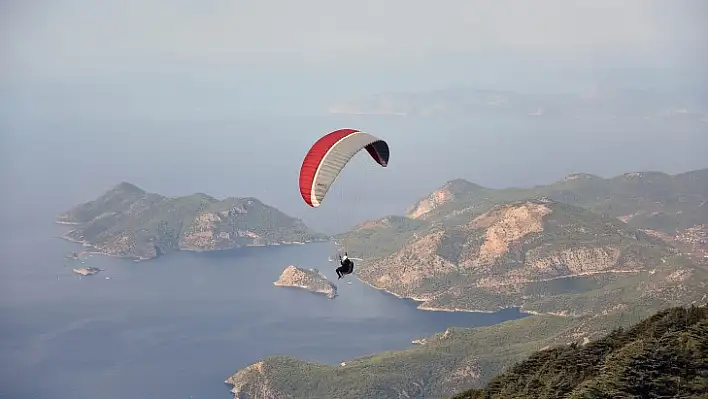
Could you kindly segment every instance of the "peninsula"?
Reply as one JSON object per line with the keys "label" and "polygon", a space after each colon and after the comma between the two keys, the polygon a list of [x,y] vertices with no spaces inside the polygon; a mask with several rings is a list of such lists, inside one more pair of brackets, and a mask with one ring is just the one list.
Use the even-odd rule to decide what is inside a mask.
{"label": "peninsula", "polygon": [[93,252],[107,255],[139,259],[151,259],[172,251],[180,250],[201,252],[225,250],[248,246],[259,246],[304,243],[329,240],[327,236],[311,230],[299,219],[287,215],[275,208],[267,205],[252,197],[227,198],[222,201],[201,193],[177,197],[169,197],[147,192],[130,183],[122,182],[96,199],[77,206],[58,216],[57,223],[74,226],[63,238],[82,244]]}

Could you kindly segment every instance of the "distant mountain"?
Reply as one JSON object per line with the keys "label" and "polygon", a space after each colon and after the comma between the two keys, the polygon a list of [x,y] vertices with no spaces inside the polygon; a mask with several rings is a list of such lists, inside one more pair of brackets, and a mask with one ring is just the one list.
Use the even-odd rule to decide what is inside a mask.
{"label": "distant mountain", "polygon": [[85,245],[100,253],[116,256],[149,259],[174,250],[207,251],[223,250],[245,246],[296,243],[328,239],[325,235],[312,231],[300,220],[289,216],[251,197],[219,200],[202,193],[179,197],[167,197],[147,192],[130,183],[122,182],[95,200],[79,205],[58,216],[57,223],[78,225],[66,234],[65,238]]}
{"label": "distant mountain", "polygon": [[708,398],[708,306],[684,308],[674,308],[662,311],[627,330],[619,329],[598,340],[582,345],[574,344],[555,347],[538,352],[492,379],[484,389],[476,389],[457,395],[453,399],[475,399],[602,398]]}
{"label": "distant mountain", "polygon": [[453,219],[458,215],[479,212],[497,203],[526,198],[543,197],[587,208],[595,212],[620,218],[636,227],[657,230],[668,234],[700,224],[708,223],[708,169],[701,169],[672,176],[664,173],[651,171],[627,173],[613,178],[607,179],[592,175],[579,173],[570,175],[553,184],[528,188],[489,189],[460,179],[449,182],[409,208],[406,216],[415,219],[434,220]]}
{"label": "distant mountain", "polygon": [[394,92],[377,94],[364,98],[331,105],[328,109],[328,113],[345,114],[416,116],[491,115],[512,115],[534,117],[563,116],[583,119],[600,117],[639,118],[688,118],[708,121],[708,103],[696,97],[679,98],[633,89],[622,89],[613,87],[597,86],[587,92],[572,94],[527,94],[510,91],[484,90],[461,88],[412,93]]}

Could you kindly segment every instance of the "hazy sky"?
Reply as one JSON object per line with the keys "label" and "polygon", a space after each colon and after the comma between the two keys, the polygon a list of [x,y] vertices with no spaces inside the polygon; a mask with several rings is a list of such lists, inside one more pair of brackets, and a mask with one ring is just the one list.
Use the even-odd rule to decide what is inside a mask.
{"label": "hazy sky", "polygon": [[708,1],[603,0],[581,1],[555,0],[521,1],[500,0],[490,1],[460,0],[370,0],[348,1],[324,0],[277,1],[269,0],[108,0],[4,0],[0,30],[3,75],[6,80],[21,78],[57,81],[83,81],[95,78],[129,78],[157,72],[184,74],[207,81],[211,78],[245,79],[243,75],[272,74],[278,71],[290,71],[289,79],[297,79],[298,72],[327,71],[341,79],[362,69],[367,73],[383,64],[394,70],[416,69],[415,62],[454,62],[456,57],[477,55],[481,63],[513,56],[555,65],[571,62],[597,63],[642,56],[643,61],[677,65],[705,62],[697,50],[708,49]]}

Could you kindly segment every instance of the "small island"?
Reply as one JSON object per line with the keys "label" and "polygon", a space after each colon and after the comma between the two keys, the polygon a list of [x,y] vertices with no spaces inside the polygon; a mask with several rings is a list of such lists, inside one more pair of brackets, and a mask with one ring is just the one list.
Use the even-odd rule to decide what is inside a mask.
{"label": "small island", "polygon": [[75,226],[62,237],[88,248],[85,252],[144,260],[154,258],[173,251],[189,251],[202,252],[226,250],[248,246],[260,246],[290,244],[300,244],[318,241],[327,241],[329,237],[311,230],[299,219],[290,216],[252,197],[227,198],[222,200],[200,193],[178,197],[169,197],[147,192],[132,184],[123,181],[96,199],[77,206],[58,216],[57,223]]}
{"label": "small island", "polygon": [[337,296],[337,286],[330,281],[316,269],[304,269],[291,265],[284,269],[278,281],[272,283],[276,286],[301,288],[312,292],[324,294],[331,299]]}
{"label": "small island", "polygon": [[97,273],[101,270],[95,267],[86,267],[84,268],[74,268],[72,271],[77,274],[84,276],[97,274]]}

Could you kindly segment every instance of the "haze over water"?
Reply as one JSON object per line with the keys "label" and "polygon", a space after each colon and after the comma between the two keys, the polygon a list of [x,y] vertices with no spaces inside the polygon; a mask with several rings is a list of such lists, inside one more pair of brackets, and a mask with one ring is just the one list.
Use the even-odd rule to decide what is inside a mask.
{"label": "haze over water", "polygon": [[[171,120],[153,119],[102,119],[89,116],[61,121],[15,118],[4,121],[0,135],[0,154],[4,172],[2,176],[12,188],[3,200],[32,207],[35,213],[52,207],[56,213],[76,204],[94,198],[121,181],[131,182],[148,191],[168,195],[184,195],[201,192],[220,198],[231,196],[253,196],[291,215],[303,218],[310,227],[329,233],[341,232],[364,220],[391,214],[403,214],[405,208],[451,179],[462,178],[490,187],[525,186],[551,183],[570,173],[583,172],[609,177],[630,171],[657,170],[672,173],[706,167],[703,148],[708,148],[708,123],[674,120],[658,121],[578,121],[571,118],[497,117],[452,118],[419,118],[347,116],[242,118],[213,119],[184,115]],[[388,140],[391,147],[390,167],[381,168],[360,152],[344,170],[328,193],[327,201],[317,210],[304,205],[297,187],[299,168],[305,154],[317,137],[340,127],[356,127]]]}

